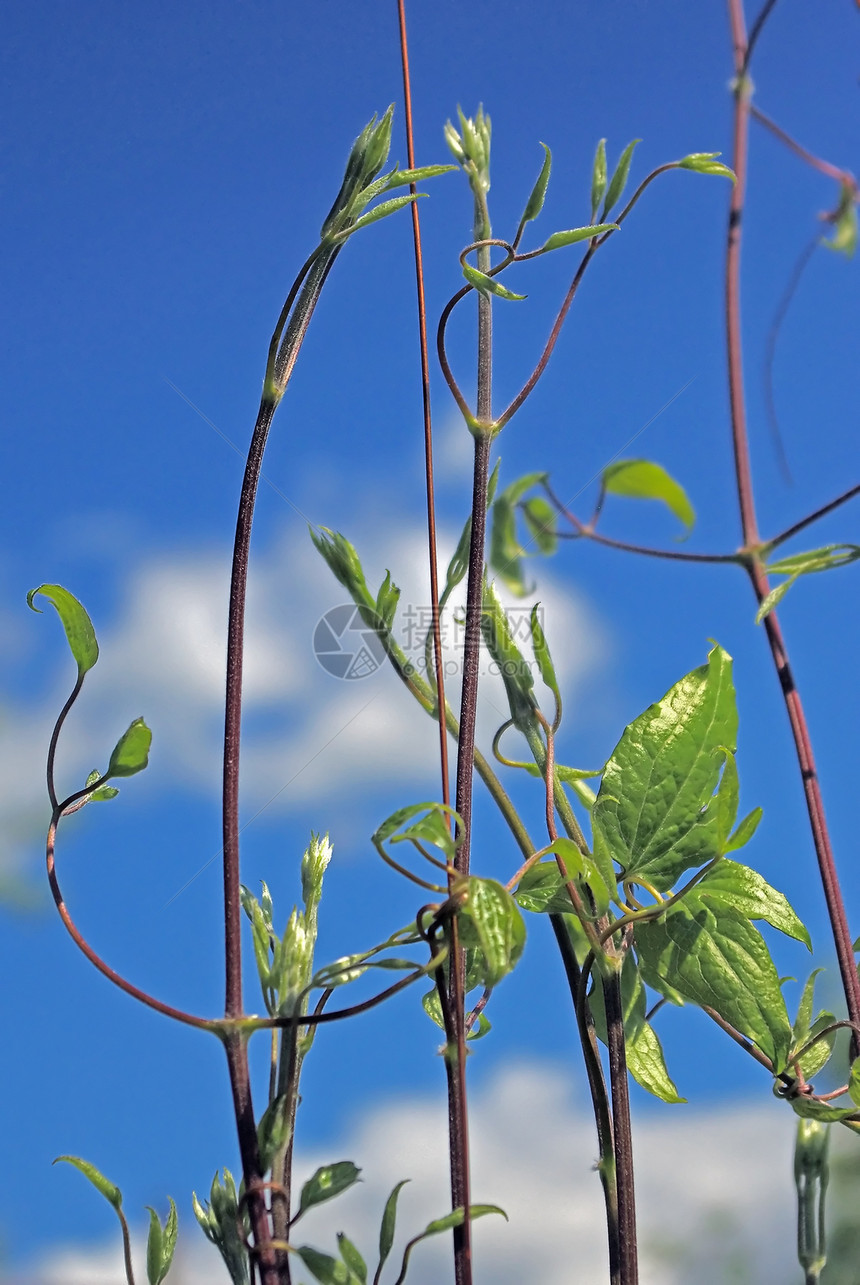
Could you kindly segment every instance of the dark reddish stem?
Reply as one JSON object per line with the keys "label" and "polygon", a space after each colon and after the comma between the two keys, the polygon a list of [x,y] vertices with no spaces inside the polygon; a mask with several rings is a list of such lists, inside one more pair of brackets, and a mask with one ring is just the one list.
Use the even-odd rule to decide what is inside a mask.
{"label": "dark reddish stem", "polygon": [[[741,237],[747,168],[751,86],[747,75],[748,49],[742,0],[728,0],[736,70],[733,168],[737,178],[730,204],[726,266],[726,325],[730,400],[738,500],[745,548],[752,549],[759,545],[746,425],[741,336],[740,283]],[[794,740],[807,808],[849,1016],[853,1023],[860,1021],[860,980],[855,965],[852,941],[826,823],[823,802],[808,727],[775,611],[765,618],[765,629],[784,698]],[[757,600],[761,602],[770,590],[761,559],[754,555],[746,565]],[[859,1052],[854,1035],[855,1055]]]}

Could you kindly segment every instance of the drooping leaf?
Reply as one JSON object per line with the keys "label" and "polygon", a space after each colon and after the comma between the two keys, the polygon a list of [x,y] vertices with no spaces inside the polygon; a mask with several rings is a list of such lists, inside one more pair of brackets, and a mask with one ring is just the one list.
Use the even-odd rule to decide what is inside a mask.
{"label": "drooping leaf", "polygon": [[485,294],[490,294],[509,301],[523,301],[527,296],[515,293],[507,289],[497,279],[482,272],[465,262],[462,267],[464,277],[475,288]]}
{"label": "drooping leaf", "polygon": [[560,701],[560,691],[553,662],[540,620],[538,603],[532,609],[530,622],[532,646],[542,680],[552,693],[558,705]]}
{"label": "drooping leaf", "polygon": [[736,176],[730,168],[715,159],[721,155],[720,151],[710,153],[693,153],[685,157],[677,163],[678,168],[686,169],[699,173],[728,177],[732,182],[736,182]]}
{"label": "drooping leaf", "polygon": [[[428,1223],[423,1232],[408,1242],[405,1248],[400,1272],[393,1285],[403,1285],[407,1273],[409,1260],[414,1247],[422,1241],[432,1236],[449,1231],[464,1224],[464,1209],[460,1207],[441,1218]],[[507,1220],[504,1210],[494,1205],[483,1205],[471,1204],[469,1209],[471,1222],[489,1214],[499,1214]]]}
{"label": "drooping leaf", "polygon": [[610,231],[618,230],[619,224],[602,222],[598,224],[556,232],[550,236],[541,248],[543,252],[548,252],[594,238]]}
{"label": "drooping leaf", "polygon": [[596,849],[598,830],[608,852],[628,878],[642,877],[660,891],[670,889],[684,870],[706,863],[720,853],[719,815],[712,798],[726,750],[735,752],[737,720],[730,656],[717,645],[710,652],[707,664],[691,672],[627,727],[606,766],[592,816]]}
{"label": "drooping leaf", "polygon": [[133,775],[145,769],[148,763],[148,756],[152,738],[152,733],[141,717],[133,721],[117,743],[112,753],[106,775],[108,777],[125,777]]}
{"label": "drooping leaf", "polygon": [[626,186],[634,150],[641,139],[635,139],[630,142],[622,153],[608,187],[601,217],[605,219],[620,199]]}
{"label": "drooping leaf", "polygon": [[461,946],[476,948],[483,960],[482,981],[485,988],[492,989],[515,966],[522,953],[526,935],[525,924],[514,899],[501,884],[493,880],[471,876],[468,881],[468,891],[458,913],[458,922]]}
{"label": "drooping leaf", "polygon": [[545,555],[553,555],[558,547],[557,514],[549,502],[541,496],[534,496],[522,502],[521,509],[526,526],[539,552]]}
{"label": "drooping leaf", "polygon": [[833,218],[833,233],[831,237],[822,239],[821,244],[826,248],[845,255],[849,259],[853,257],[858,241],[858,219],[856,203],[856,188],[848,182],[842,184],[840,200]]}
{"label": "drooping leaf", "polygon": [[663,503],[682,523],[689,533],[695,522],[695,512],[683,487],[658,464],[644,459],[617,460],[603,469],[602,476],[602,485],[608,493],[636,498],[657,500]]}
{"label": "drooping leaf", "polygon": [[[621,977],[621,1002],[628,1070],[645,1090],[667,1103],[680,1103],[687,1100],[680,1096],[668,1072],[659,1039],[651,1026],[645,1019],[647,1003],[646,993],[635,957],[629,951],[624,960]],[[603,1043],[607,1043],[607,1029],[603,988],[599,977],[590,991],[589,1001],[596,1032]]]}
{"label": "drooping leaf", "polygon": [[803,1119],[817,1120],[822,1123],[836,1123],[843,1122],[852,1117],[856,1117],[860,1122],[860,1111],[856,1106],[848,1107],[839,1107],[827,1102],[822,1102],[802,1094],[788,1098],[795,1113]]}
{"label": "drooping leaf", "polygon": [[607,184],[607,170],[605,145],[607,139],[600,139],[598,143],[593,164],[591,194],[591,218],[593,222],[605,193]]}
{"label": "drooping leaf", "polygon": [[117,1211],[122,1207],[122,1194],[119,1188],[103,1175],[95,1166],[79,1157],[68,1155],[60,1155],[52,1163],[66,1162],[77,1168]]}
{"label": "drooping leaf", "polygon": [[536,702],[534,695],[534,678],[531,668],[525,660],[513,637],[508,618],[497,595],[494,585],[485,582],[483,587],[481,629],[486,647],[502,678],[508,699],[512,719],[518,726],[533,721]]}
{"label": "drooping leaf", "polygon": [[638,922],[635,929],[636,947],[651,973],[694,1003],[714,1009],[723,1019],[756,1043],[774,1064],[776,1073],[783,1069],[791,1041],[791,1031],[777,971],[763,938],[743,913],[730,904],[708,903],[705,897],[688,905],[687,898],[672,906],[659,920]]}
{"label": "drooping leaf", "polygon": [[48,599],[55,606],[64,628],[72,655],[78,667],[79,680],[97,663],[99,650],[94,628],[89,616],[82,604],[64,587],[54,584],[44,584],[28,592],[27,597],[28,606],[38,614],[42,610],[33,604],[36,595],[40,594]]}
{"label": "drooping leaf", "polygon": [[150,1216],[150,1224],[147,1243],[147,1272],[149,1285],[160,1285],[167,1275],[173,1260],[177,1240],[178,1224],[176,1205],[172,1198],[168,1197],[170,1204],[170,1210],[163,1230],[157,1212],[152,1207],[147,1206]]}
{"label": "drooping leaf", "polygon": [[343,1161],[319,1167],[302,1187],[298,1217],[312,1207],[333,1198],[358,1182],[361,1170],[351,1161]]}

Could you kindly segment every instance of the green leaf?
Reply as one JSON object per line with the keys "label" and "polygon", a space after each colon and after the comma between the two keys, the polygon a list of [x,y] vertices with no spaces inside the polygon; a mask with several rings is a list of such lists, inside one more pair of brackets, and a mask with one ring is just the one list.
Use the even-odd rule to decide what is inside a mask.
{"label": "green leaf", "polygon": [[851,1117],[858,1117],[858,1111],[856,1107],[840,1108],[804,1095],[799,1095],[788,1099],[795,1113],[802,1118],[815,1120],[825,1123],[835,1123],[843,1121]]}
{"label": "green leaf", "polygon": [[527,870],[520,881],[515,894],[515,900],[522,909],[534,913],[571,914],[573,908],[555,860],[547,859],[536,863]]}
{"label": "green leaf", "polygon": [[514,899],[501,884],[493,880],[473,876],[468,879],[468,890],[457,915],[461,945],[478,949],[483,962],[482,981],[484,986],[491,990],[515,966],[522,953],[526,936],[525,924]]}
{"label": "green leaf", "polygon": [[549,147],[541,142],[540,146],[544,149],[545,155],[539,176],[533,188],[520,221],[520,229],[528,222],[535,220],[542,210],[550,177],[552,157]]}
{"label": "green leaf", "polygon": [[612,223],[600,223],[600,224],[560,231],[551,235],[541,248],[541,252],[548,252],[599,236],[610,231],[618,230],[619,225]]}
{"label": "green leaf", "polygon": [[271,1101],[257,1125],[258,1146],[260,1157],[261,1173],[266,1174],[271,1168],[277,1153],[289,1140],[291,1125],[288,1094],[284,1093]]}
{"label": "green leaf", "polygon": [[607,185],[607,170],[605,145],[606,139],[599,139],[593,164],[591,194],[591,218],[593,222],[605,193]]}
{"label": "green leaf", "polygon": [[592,813],[596,849],[598,832],[613,860],[621,866],[626,878],[642,877],[660,891],[670,889],[683,870],[704,864],[720,854],[719,814],[712,798],[726,750],[735,752],[737,720],[730,656],[715,644],[705,665],[694,670],[628,726],[603,772],[602,783]]}
{"label": "green leaf", "polygon": [[766,570],[770,574],[800,575],[829,570],[848,565],[860,558],[860,545],[844,543],[823,546],[819,548],[792,555],[767,564]]}
{"label": "green leaf", "polygon": [[552,693],[558,705],[561,699],[558,682],[548,645],[540,622],[538,610],[539,604],[535,604],[532,609],[530,622],[532,646],[542,680]]}
{"label": "green leaf", "polygon": [[755,617],[755,625],[760,624],[763,620],[779,603],[788,591],[796,582],[799,576],[795,575],[776,585],[765,597],[761,602]]}
{"label": "green leaf", "polygon": [[317,1250],[310,1246],[302,1246],[295,1251],[315,1280],[322,1285],[351,1285],[350,1271],[346,1264],[329,1255]]}
{"label": "green leaf", "polygon": [[302,1187],[298,1217],[312,1207],[331,1199],[355,1184],[359,1179],[360,1170],[352,1161],[343,1161],[320,1167]]}
{"label": "green leaf", "polygon": [[463,268],[463,275],[470,284],[484,294],[490,294],[506,300],[515,301],[521,301],[527,298],[527,295],[517,294],[507,289],[496,279],[482,272],[465,262]]}
{"label": "green leaf", "polygon": [[536,703],[534,695],[534,679],[531,668],[525,660],[512,635],[507,617],[493,585],[485,582],[483,587],[481,629],[486,647],[502,678],[508,699],[511,717],[517,725],[533,722]]}
{"label": "green leaf", "polygon": [[[646,1091],[668,1103],[684,1103],[668,1073],[659,1039],[651,1026],[645,1020],[647,1001],[645,988],[634,956],[629,951],[623,962],[621,978],[621,1000],[628,1070]],[[607,1031],[603,987],[598,978],[589,995],[589,1002],[597,1034],[603,1043],[607,1044]]]}
{"label": "green leaf", "polygon": [[641,139],[635,139],[628,144],[621,155],[608,187],[601,217],[605,219],[607,215],[619,200],[626,186],[634,149]]}
{"label": "green leaf", "polygon": [[630,459],[613,462],[602,471],[602,484],[606,492],[633,498],[659,500],[679,519],[689,532],[695,523],[695,512],[683,488],[659,464],[643,459]]}
{"label": "green leaf", "polygon": [[753,1040],[774,1064],[775,1073],[783,1069],[791,1041],[791,1031],[776,969],[764,940],[742,912],[730,904],[695,900],[690,905],[686,899],[670,908],[660,920],[638,923],[635,928],[637,950],[651,973],[694,1003],[712,1008],[741,1033]]}
{"label": "green leaf", "polygon": [[28,606],[38,614],[42,610],[34,605],[34,597],[39,593],[53,603],[60,617],[73,657],[77,664],[79,681],[96,664],[99,654],[98,644],[90,617],[82,605],[68,590],[57,584],[44,584],[28,592],[27,597]]}
{"label": "green leaf", "polygon": [[860,1059],[855,1059],[851,1065],[848,1083],[848,1091],[852,1101],[856,1105],[860,1106]]}
{"label": "green leaf", "polygon": [[796,554],[768,564],[766,570],[768,574],[785,574],[788,579],[774,587],[761,603],[756,616],[756,624],[760,623],[781,600],[800,576],[834,569],[848,565],[860,558],[860,545],[842,543],[829,545],[816,549]]}
{"label": "green leaf", "polygon": [[730,168],[715,159],[721,155],[720,151],[710,153],[696,153],[690,154],[677,163],[678,168],[686,169],[699,173],[728,177],[732,182],[736,182],[736,176]]}
{"label": "green leaf", "polygon": [[597,860],[582,853],[576,844],[569,838],[559,837],[549,847],[549,851],[557,854],[562,858],[569,877],[575,884],[581,896],[585,896],[585,904],[588,905],[586,889],[593,899],[595,912],[599,916],[605,914],[609,907],[611,897],[615,890],[615,883],[610,866],[608,876],[611,882],[607,883],[607,872],[601,868]]}
{"label": "green leaf", "polygon": [[117,1211],[122,1207],[122,1194],[119,1188],[108,1179],[92,1164],[78,1157],[70,1155],[60,1155],[52,1163],[64,1162],[69,1163],[80,1171]]}
{"label": "green leaf", "polygon": [[533,496],[522,503],[521,508],[525,522],[530,534],[540,553],[546,555],[553,555],[558,547],[557,516],[551,504],[541,496]]}
{"label": "green leaf", "polygon": [[858,219],[856,205],[856,189],[849,183],[842,183],[840,200],[833,218],[833,237],[822,239],[821,244],[826,248],[843,254],[850,259],[856,250],[858,238]]}
{"label": "green leaf", "polygon": [[[412,1251],[417,1244],[431,1236],[445,1232],[462,1225],[464,1221],[464,1211],[462,1206],[441,1218],[429,1223],[421,1234],[409,1241],[405,1248],[400,1273],[393,1285],[402,1285],[407,1273],[409,1260]],[[494,1205],[481,1205],[471,1204],[470,1209],[470,1220],[474,1221],[483,1216],[490,1214],[499,1214],[507,1220],[507,1216],[502,1209]]]}
{"label": "green leaf", "polygon": [[337,1236],[339,1251],[344,1262],[356,1280],[360,1281],[363,1285],[367,1280],[367,1267],[363,1258],[358,1249],[343,1232],[339,1232]]}
{"label": "green leaf", "polygon": [[409,1180],[407,1179],[399,1182],[392,1190],[386,1202],[381,1222],[379,1238],[379,1261],[375,1277],[375,1281],[380,1278],[382,1268],[389,1256],[393,1245],[396,1223],[397,1205],[400,1192]]}
{"label": "green leaf", "polygon": [[145,769],[148,763],[148,755],[151,744],[152,733],[141,717],[133,721],[117,743],[111,755],[106,777],[124,777],[131,776]]}
{"label": "green leaf", "polygon": [[415,201],[427,195],[426,193],[416,193],[393,198],[380,204],[358,218],[348,227],[337,234],[337,239],[345,239],[360,229],[384,218],[394,213]]}
{"label": "green leaf", "polygon": [[811,952],[812,944],[808,931],[783,894],[771,887],[760,874],[748,867],[723,857],[704,876],[689,895],[732,906],[749,920],[763,920],[784,934],[805,944]]}
{"label": "green leaf", "polygon": [[445,173],[454,171],[458,169],[457,165],[443,164],[420,167],[415,169],[397,170],[387,177],[384,190],[392,190],[401,186],[422,182]]}
{"label": "green leaf", "polygon": [[734,851],[746,845],[754,835],[763,816],[763,811],[761,807],[756,807],[739,823],[726,842],[725,847],[726,852]]}
{"label": "green leaf", "polygon": [[[393,843],[408,841],[417,842],[428,842],[439,848],[449,863],[453,861],[459,841],[454,837],[458,831],[462,834],[462,820],[453,809],[440,803],[431,801],[409,805],[394,812],[379,826],[371,838],[378,851],[384,854],[382,846],[386,841]],[[450,817],[453,823],[453,835],[446,822],[445,817]]]}
{"label": "green leaf", "polygon": [[178,1222],[176,1206],[172,1198],[168,1197],[170,1204],[170,1209],[163,1231],[158,1216],[153,1207],[147,1206],[150,1216],[150,1225],[147,1244],[147,1272],[149,1285],[160,1285],[167,1275],[171,1265],[175,1250],[178,1230]]}

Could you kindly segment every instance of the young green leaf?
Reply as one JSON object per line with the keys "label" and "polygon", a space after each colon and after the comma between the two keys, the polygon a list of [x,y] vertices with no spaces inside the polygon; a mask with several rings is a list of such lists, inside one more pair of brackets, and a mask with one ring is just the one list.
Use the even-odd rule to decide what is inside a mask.
{"label": "young green leaf", "polygon": [[735,851],[746,845],[754,835],[763,816],[763,811],[761,807],[757,807],[744,817],[727,840],[725,846],[725,852]]}
{"label": "young green leaf", "polygon": [[695,512],[683,488],[659,464],[643,459],[629,459],[617,461],[607,466],[602,472],[602,485],[608,493],[636,498],[659,500],[679,519],[689,532],[695,523]]}
{"label": "young green leaf", "polygon": [[472,876],[468,881],[468,891],[459,911],[458,918],[461,945],[479,950],[483,962],[482,981],[485,988],[492,989],[515,966],[522,953],[526,936],[525,925],[515,901],[503,886],[495,881]]}
{"label": "young green leaf", "polygon": [[768,574],[780,574],[788,576],[787,580],[775,586],[761,603],[756,616],[756,624],[760,623],[781,600],[800,576],[834,569],[848,565],[860,558],[860,546],[853,544],[833,544],[797,554],[769,563],[766,568]]}
{"label": "young green leaf", "polygon": [[[423,1232],[408,1242],[405,1248],[400,1273],[393,1285],[403,1285],[407,1273],[409,1260],[412,1251],[417,1244],[430,1237],[450,1230],[463,1224],[464,1220],[464,1211],[461,1206],[441,1218],[428,1223]],[[500,1207],[493,1205],[480,1205],[472,1204],[469,1208],[470,1222],[489,1214],[499,1214],[507,1221],[507,1215]]]}
{"label": "young green leaf", "polygon": [[152,733],[141,717],[132,722],[127,730],[117,743],[112,753],[106,775],[108,777],[125,777],[133,775],[145,769],[148,763],[148,757],[152,737]]}
{"label": "young green leaf", "polygon": [[386,178],[384,190],[392,190],[401,186],[422,182],[439,175],[457,170],[457,165],[439,164],[421,167],[411,170],[402,170],[396,169]]}
{"label": "young green leaf", "polygon": [[710,153],[693,153],[685,157],[677,163],[678,168],[686,169],[703,174],[728,177],[732,182],[736,182],[736,175],[729,167],[715,160],[721,155],[720,151]]}
{"label": "young green leaf", "polygon": [[848,1083],[848,1090],[850,1098],[855,1105],[860,1106],[860,1059],[854,1059],[851,1065]]}
{"label": "young green leaf", "polygon": [[321,1285],[353,1285],[353,1278],[347,1265],[343,1262],[310,1246],[302,1246],[295,1251],[313,1277]]}
{"label": "young green leaf", "polygon": [[[647,1001],[645,989],[635,957],[628,951],[622,967],[621,986],[622,1016],[623,1020],[628,1070],[646,1091],[668,1103],[680,1103],[686,1100],[680,1096],[668,1072],[659,1039],[653,1029],[645,1020]],[[589,1003],[598,1037],[606,1045],[607,1035],[603,987],[598,978],[589,995]]]}
{"label": "young green leaf", "polygon": [[847,182],[842,184],[840,200],[833,218],[833,237],[822,239],[821,244],[826,248],[843,254],[849,259],[853,257],[858,241],[857,191],[855,186]]}
{"label": "young green leaf", "polygon": [[607,170],[605,145],[606,139],[599,139],[593,164],[591,193],[591,219],[593,223],[607,186]]}
{"label": "young green leaf", "polygon": [[299,1209],[296,1219],[310,1208],[333,1198],[358,1182],[361,1170],[348,1160],[319,1167],[302,1188]]}
{"label": "young green leaf", "polygon": [[746,866],[722,857],[708,872],[691,891],[690,897],[733,906],[749,920],[763,920],[784,934],[805,944],[811,952],[812,944],[808,931],[783,894],[774,889],[757,872]]}
{"label": "young green leaf", "polygon": [[620,199],[626,186],[634,150],[641,139],[635,139],[629,143],[622,153],[609,184],[601,216],[604,220]]}
{"label": "young green leaf", "polygon": [[634,929],[637,951],[651,973],[686,998],[701,1006],[713,1008],[723,1019],[752,1040],[772,1060],[776,1073],[784,1068],[791,1041],[791,1032],[778,974],[764,940],[742,912],[729,904],[708,904],[706,897],[689,905],[686,898],[669,909],[659,920],[639,922]]}
{"label": "young green leaf", "polygon": [[108,1179],[92,1164],[78,1157],[70,1155],[60,1155],[52,1163],[66,1162],[77,1168],[108,1201],[116,1210],[120,1210],[122,1205],[122,1194],[119,1188]]}
{"label": "young green leaf", "polygon": [[535,220],[542,210],[550,176],[552,158],[550,148],[541,141],[540,145],[544,150],[545,154],[540,173],[527,202],[519,227],[523,228],[527,222]]}
{"label": "young green leaf", "polygon": [[265,1175],[271,1168],[275,1157],[279,1150],[286,1145],[289,1140],[291,1125],[289,1106],[289,1095],[285,1093],[276,1097],[267,1107],[257,1126],[258,1145],[261,1171]]}
{"label": "young green leaf", "polygon": [[415,201],[427,195],[426,193],[416,193],[393,198],[380,204],[358,218],[348,227],[336,234],[339,240],[346,239],[360,229],[384,218],[394,213]]}
{"label": "young green leaf", "polygon": [[560,691],[550,651],[540,621],[538,603],[532,609],[530,621],[532,646],[543,682],[553,694],[559,707],[561,699]]}
{"label": "young green leaf", "polygon": [[400,1192],[409,1180],[407,1179],[399,1182],[392,1190],[386,1202],[384,1209],[380,1227],[379,1242],[379,1260],[376,1272],[374,1276],[374,1285],[379,1285],[382,1269],[390,1254],[393,1245],[396,1225],[397,1205]]}
{"label": "young green leaf", "polygon": [[532,722],[536,708],[533,673],[518,648],[511,632],[508,619],[493,585],[485,582],[483,590],[481,624],[481,630],[487,649],[503,680],[510,708],[511,717],[517,725]]}
{"label": "young green leaf", "polygon": [[515,301],[523,301],[528,296],[511,292],[496,279],[482,272],[465,262],[462,267],[464,278],[474,287],[485,294],[490,294],[506,300]]}
{"label": "young green leaf", "polygon": [[149,1285],[160,1285],[167,1275],[173,1260],[177,1240],[178,1224],[176,1205],[172,1198],[168,1197],[170,1204],[170,1210],[163,1230],[157,1212],[152,1207],[147,1206],[150,1216],[150,1225],[147,1243],[147,1273]]}
{"label": "young green leaf", "polygon": [[367,1283],[367,1267],[363,1258],[358,1249],[343,1232],[338,1232],[337,1237],[339,1250],[344,1263],[347,1267],[355,1280],[363,1285]]}
{"label": "young green leaf", "polygon": [[852,1117],[860,1122],[860,1112],[857,1107],[838,1107],[802,1094],[788,1098],[795,1113],[803,1119],[817,1121],[824,1124],[843,1122]]}
{"label": "young green leaf", "polygon": [[82,604],[66,589],[57,584],[44,584],[28,592],[27,597],[28,606],[38,614],[42,610],[33,604],[37,594],[44,596],[55,606],[64,628],[72,655],[77,664],[79,681],[96,663],[100,654],[94,629],[89,616]]}
{"label": "young green leaf", "polygon": [[755,617],[755,625],[760,624],[775,608],[798,579],[799,575],[795,574],[775,586],[765,597],[761,602]]}
{"label": "young green leaf", "polygon": [[532,538],[541,554],[550,555],[554,554],[558,546],[557,521],[557,513],[550,503],[541,496],[533,496],[523,502],[520,507],[527,527]]}
{"label": "young green leaf", "polygon": [[541,248],[541,252],[548,252],[597,237],[607,232],[619,229],[619,225],[612,223],[600,223],[600,224],[560,231],[550,236]]}
{"label": "young green leaf", "polygon": [[729,655],[715,644],[705,665],[691,672],[627,727],[605,768],[598,797],[592,812],[596,849],[598,832],[610,855],[630,880],[639,875],[661,891],[670,889],[684,870],[707,863],[721,852],[719,816],[713,796],[726,750],[734,752],[737,732],[737,716]]}

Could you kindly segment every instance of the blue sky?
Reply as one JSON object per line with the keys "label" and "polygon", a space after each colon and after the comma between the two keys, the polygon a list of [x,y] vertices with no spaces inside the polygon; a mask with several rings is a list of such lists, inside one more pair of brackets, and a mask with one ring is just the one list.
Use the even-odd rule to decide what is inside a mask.
{"label": "blue sky", "polygon": [[[317,4],[17,5],[7,17],[3,55],[6,193],[2,210],[5,291],[2,618],[6,872],[41,886],[42,763],[48,732],[73,676],[57,621],[26,612],[25,591],[44,581],[65,583],[90,609],[103,652],[68,729],[59,767],[72,790],[140,713],[154,726],[152,770],[124,786],[120,801],[69,822],[58,856],[69,903],[85,931],[118,969],[170,1001],[210,1013],[221,1001],[218,798],[222,626],[242,458],[252,427],[272,323],[336,193],[349,144],[372,113],[398,102],[392,157],[405,164],[394,5]],[[252,579],[243,863],[247,883],[266,878],[286,919],[309,830],[330,830],[335,847],[320,942],[321,959],[368,944],[415,912],[415,894],[378,866],[367,836],[390,810],[436,792],[433,730],[386,673],[342,684],[319,671],[309,645],[317,618],[344,598],[310,547],[305,519],[344,531],[364,554],[371,584],[389,567],[409,602],[426,603],[422,565],[423,467],[409,220],[404,214],[358,235],[337,262],[275,426],[261,491]],[[132,1207],[207,1188],[216,1165],[236,1163],[224,1068],[215,1044],[136,1008],[87,967],[46,905],[24,916],[0,911],[7,1053],[0,1127],[14,1177],[0,1225],[11,1263],[106,1230],[105,1211],[77,1176],[49,1169],[57,1153],[85,1154],[121,1184]],[[497,3],[484,27],[476,9],[444,0],[409,12],[418,163],[445,161],[444,119],[483,102],[494,120],[492,210],[498,235],[514,228],[549,143],[555,167],[537,237],[587,222],[591,159],[602,136],[612,161],[631,138],[640,138],[632,176],[696,150],[729,151],[731,57],[723,5]],[[724,373],[721,266],[728,183],[678,172],[665,176],[591,268],[544,383],[499,440],[503,480],[547,468],[562,496],[573,497],[652,419],[631,450],[664,463],[685,484],[699,515],[690,548],[725,551],[737,545]],[[730,569],[673,567],[574,545],[536,572],[550,641],[570,684],[565,761],[599,766],[629,720],[703,659],[713,637],[736,657],[743,811],[761,803],[766,817],[748,859],[793,900],[828,965],[827,928],[781,703],[746,583]],[[837,192],[758,130],[753,134],[743,311],[751,430],[763,532],[778,531],[852,483],[858,386],[856,265],[821,250],[813,256],[776,351],[777,399],[794,486],[782,480],[765,419],[760,374],[768,328],[795,261]],[[760,105],[815,152],[857,169],[858,10],[846,0],[816,9],[783,0],[761,40],[754,73]],[[860,890],[848,856],[854,833],[853,569],[798,586],[782,614],[813,732],[849,908]],[[300,1145],[332,1148],[362,1113],[411,1093],[442,1092],[435,1036],[413,996],[320,1039],[308,1067]],[[524,964],[494,997],[494,1033],[471,1061],[479,1087],[512,1061],[571,1062],[575,1044],[547,928],[534,923]],[[672,1073],[694,1107],[770,1094],[760,1074],[694,1014],[669,1012],[661,1028]],[[497,307],[497,405],[518,389],[540,349],[574,263],[559,252],[509,279],[529,300]],[[457,254],[470,237],[470,199],[461,176],[436,179],[421,206],[431,319],[459,285]],[[449,551],[465,515],[470,487],[469,440],[434,369],[440,524]],[[677,534],[669,515],[618,500],[604,514],[607,533],[665,544]],[[475,856],[483,872],[507,878],[517,863],[493,814],[481,806]],[[845,508],[798,547],[856,538],[856,516]],[[454,362],[467,388],[474,343],[465,312],[452,329]],[[773,943],[783,974],[808,969],[802,948]],[[542,802],[527,791],[520,796],[537,834]]]}

